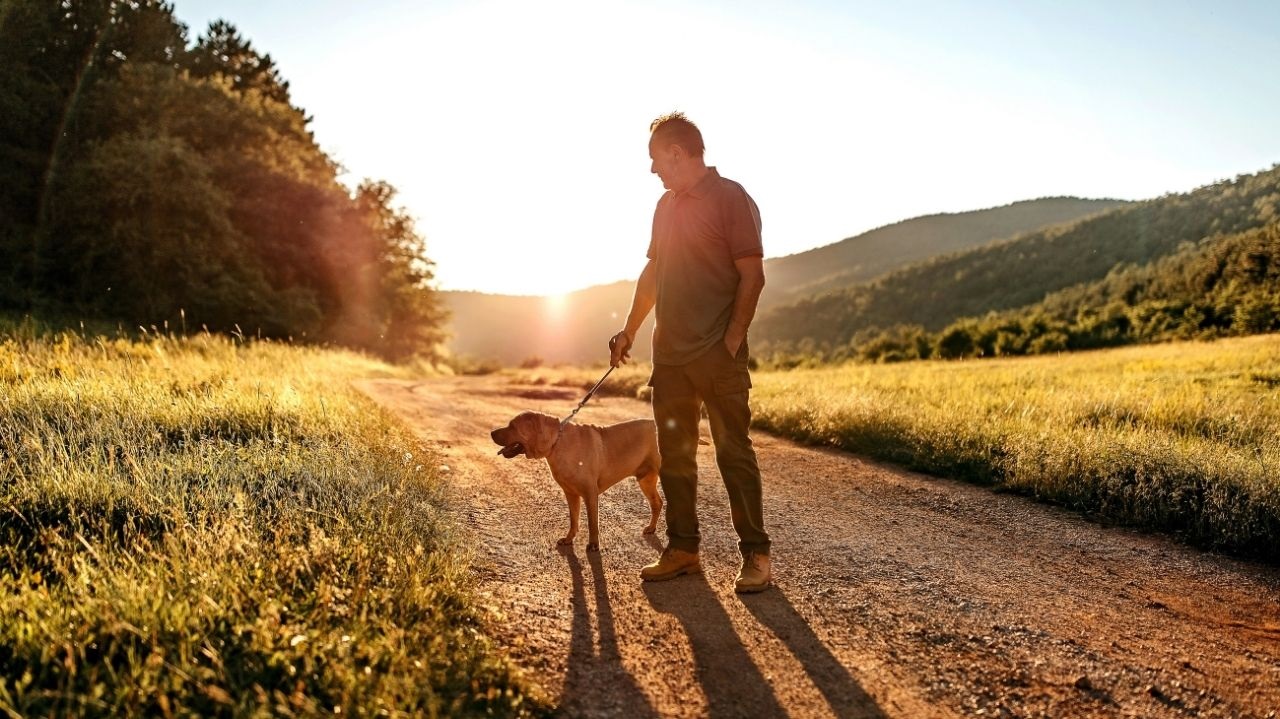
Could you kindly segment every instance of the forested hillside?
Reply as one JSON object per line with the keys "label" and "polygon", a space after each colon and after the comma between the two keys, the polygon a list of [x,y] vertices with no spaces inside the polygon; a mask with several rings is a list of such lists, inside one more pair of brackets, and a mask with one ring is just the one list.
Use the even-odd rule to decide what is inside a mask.
{"label": "forested hillside", "polygon": [[902,343],[904,331],[888,332],[859,346],[859,356],[868,359],[884,359],[911,356],[917,348],[931,348],[935,356],[950,357],[1023,355],[1182,339],[1206,339],[1280,331],[1280,221],[1228,236],[1213,236],[1143,266],[1120,265],[1103,280],[1062,290],[1027,308],[958,321],[933,336],[919,336]]}
{"label": "forested hillside", "polygon": [[759,303],[761,309],[852,286],[916,262],[1005,239],[1053,225],[1072,221],[1127,204],[1118,200],[1054,197],[1016,202],[1004,206],[958,213],[943,213],[913,218],[875,229],[835,243],[797,254],[771,259],[767,263],[768,283]]}
{"label": "forested hillside", "polygon": [[229,23],[215,22],[192,43],[169,3],[152,0],[3,0],[0,4],[0,309],[120,321],[128,325],[181,325],[357,346],[392,358],[433,352],[442,337],[443,309],[429,285],[433,270],[410,218],[394,204],[395,190],[385,182],[365,180],[353,191],[337,182],[338,165],[319,148],[304,110],[292,103],[289,85],[270,56],[260,52]]}
{"label": "forested hillside", "polygon": [[[1047,228],[1013,240],[926,261],[846,291],[831,293],[766,312],[753,326],[754,337],[767,343],[767,352],[777,355],[801,355],[832,359],[864,354],[872,342],[888,342],[886,352],[926,357],[938,338],[932,335],[958,319],[1029,306],[1062,289],[1102,279],[1120,265],[1142,265],[1175,252],[1184,245],[1262,227],[1280,218],[1280,165],[1270,170],[1123,207],[1066,225]],[[976,352],[961,341],[949,354],[965,355]]]}

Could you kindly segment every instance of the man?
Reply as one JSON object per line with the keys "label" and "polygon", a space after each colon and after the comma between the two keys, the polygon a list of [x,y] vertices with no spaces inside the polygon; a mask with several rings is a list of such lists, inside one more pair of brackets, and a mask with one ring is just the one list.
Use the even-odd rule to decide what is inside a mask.
{"label": "man", "polygon": [[698,521],[696,508],[699,402],[706,405],[718,465],[728,492],[733,523],[744,562],[734,584],[737,592],[754,592],[766,589],[771,582],[770,541],[763,525],[761,477],[748,431],[750,419],[747,333],[764,281],[761,224],[757,206],[740,184],[720,177],[716,169],[705,164],[700,130],[679,112],[655,119],[650,128],[651,171],[659,176],[666,190],[655,210],[648,262],[640,276],[625,327],[609,341],[612,366],[626,362],[638,330],[650,310],[657,306],[653,341],[653,404],[662,461],[660,477],[666,501],[668,544],[658,561],[641,569],[642,580],[661,581],[700,570]]}

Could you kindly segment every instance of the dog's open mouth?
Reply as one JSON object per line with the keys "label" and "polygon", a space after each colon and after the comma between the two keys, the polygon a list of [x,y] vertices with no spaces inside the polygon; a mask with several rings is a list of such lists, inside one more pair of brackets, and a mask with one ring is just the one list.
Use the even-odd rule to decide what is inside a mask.
{"label": "dog's open mouth", "polygon": [[525,448],[522,443],[518,442],[505,446],[497,453],[506,458],[512,458],[521,454],[525,453]]}

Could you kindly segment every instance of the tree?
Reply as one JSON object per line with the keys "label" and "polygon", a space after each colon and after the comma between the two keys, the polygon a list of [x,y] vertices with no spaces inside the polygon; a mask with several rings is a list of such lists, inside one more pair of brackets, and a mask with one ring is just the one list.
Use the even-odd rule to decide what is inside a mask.
{"label": "tree", "polygon": [[68,173],[60,188],[62,210],[49,238],[49,251],[39,269],[44,286],[85,308],[109,311],[138,323],[151,324],[178,317],[180,309],[197,322],[228,329],[237,323],[253,326],[266,320],[259,313],[270,290],[245,253],[244,238],[228,220],[226,196],[212,183],[205,164],[182,141],[171,137],[121,134],[99,144]]}
{"label": "tree", "polygon": [[113,76],[124,64],[150,62],[175,65],[186,51],[185,27],[173,17],[171,4],[154,0],[5,0],[0,7],[0,266],[6,292],[0,292],[0,302],[27,307],[39,290],[31,284],[41,255],[40,240],[46,233],[48,203],[61,172],[76,155],[80,145],[99,138],[85,136],[80,127],[85,117],[81,100],[92,94],[100,81]]}
{"label": "tree", "polygon": [[214,22],[191,50],[169,3],[153,0],[0,0],[0,237],[0,304],[87,312],[146,325],[172,319],[180,309],[193,321],[219,330],[239,326],[267,336],[336,341],[399,359],[436,350],[445,314],[431,286],[432,266],[408,215],[391,205],[395,190],[385,183],[366,182],[353,194],[337,182],[338,166],[317,146],[304,111],[290,104],[288,86],[269,55],[261,54],[227,21]]}
{"label": "tree", "polygon": [[413,355],[434,355],[445,338],[442,328],[448,315],[430,284],[433,278],[432,264],[425,256],[425,241],[416,231],[412,218],[402,210],[392,205],[397,191],[387,182],[366,180],[356,189],[354,201],[360,234],[352,238],[342,254],[356,281],[350,284],[337,332],[357,345],[365,346],[392,359],[403,359]]}
{"label": "tree", "polygon": [[935,355],[944,359],[954,359],[972,356],[976,353],[977,347],[974,336],[970,333],[970,328],[963,324],[956,324],[947,328],[939,335],[935,348]]}
{"label": "tree", "polygon": [[212,22],[191,51],[187,65],[194,77],[201,78],[220,76],[227,78],[235,90],[242,92],[255,91],[272,100],[286,105],[290,104],[289,83],[283,79],[274,61],[269,54],[259,54],[248,40],[242,37],[232,24],[220,19]]}

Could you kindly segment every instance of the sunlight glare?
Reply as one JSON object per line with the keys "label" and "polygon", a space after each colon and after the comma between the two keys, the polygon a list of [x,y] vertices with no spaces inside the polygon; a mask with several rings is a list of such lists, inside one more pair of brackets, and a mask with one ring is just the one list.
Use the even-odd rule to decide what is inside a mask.
{"label": "sunlight glare", "polygon": [[551,294],[546,296],[543,300],[545,311],[548,321],[552,324],[557,324],[565,317],[567,308],[569,304],[569,292]]}

